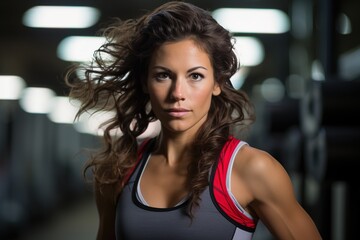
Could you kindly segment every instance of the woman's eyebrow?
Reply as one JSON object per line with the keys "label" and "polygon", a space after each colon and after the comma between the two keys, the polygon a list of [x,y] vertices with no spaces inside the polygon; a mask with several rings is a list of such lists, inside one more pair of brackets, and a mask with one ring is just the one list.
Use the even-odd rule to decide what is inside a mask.
{"label": "woman's eyebrow", "polygon": [[[208,70],[208,69],[202,66],[198,66],[190,68],[187,72],[191,72],[196,70],[200,68],[201,69]],[[169,72],[173,72],[171,70],[165,67],[161,66],[154,66],[153,69],[161,69]]]}
{"label": "woman's eyebrow", "polygon": [[191,72],[200,68],[205,70],[209,70],[208,69],[202,66],[197,66],[192,68],[191,68],[186,72]]}
{"label": "woman's eyebrow", "polygon": [[165,67],[161,66],[154,66],[153,69],[160,69],[171,72],[171,70]]}

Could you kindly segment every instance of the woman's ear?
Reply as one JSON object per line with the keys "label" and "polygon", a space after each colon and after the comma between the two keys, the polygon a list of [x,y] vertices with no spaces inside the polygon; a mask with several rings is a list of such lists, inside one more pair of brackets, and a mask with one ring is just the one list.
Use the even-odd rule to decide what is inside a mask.
{"label": "woman's ear", "polygon": [[215,83],[212,94],[214,95],[212,96],[216,96],[220,95],[221,91],[221,89],[220,85],[216,82]]}

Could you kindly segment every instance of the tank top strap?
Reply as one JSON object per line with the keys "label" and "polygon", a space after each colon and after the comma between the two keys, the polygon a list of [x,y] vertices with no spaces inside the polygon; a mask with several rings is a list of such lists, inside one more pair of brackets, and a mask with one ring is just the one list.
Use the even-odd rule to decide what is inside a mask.
{"label": "tank top strap", "polygon": [[229,176],[229,169],[231,166],[232,161],[235,157],[238,151],[242,147],[248,143],[245,142],[230,136],[228,141],[225,144],[220,154],[218,161],[214,166],[211,176],[210,186],[210,190],[214,203],[217,207],[220,212],[231,222],[238,227],[242,229],[250,232],[254,232],[256,227],[256,222],[250,215],[246,213],[242,207],[239,208],[229,192],[228,187],[227,181]]}
{"label": "tank top strap", "polygon": [[135,165],[131,168],[130,168],[123,181],[122,182],[124,187],[129,180],[131,176],[139,164],[144,154],[149,152],[149,148],[152,148],[154,144],[155,140],[155,138],[148,138],[150,139],[146,139],[142,142],[141,143],[138,148],[137,159]]}

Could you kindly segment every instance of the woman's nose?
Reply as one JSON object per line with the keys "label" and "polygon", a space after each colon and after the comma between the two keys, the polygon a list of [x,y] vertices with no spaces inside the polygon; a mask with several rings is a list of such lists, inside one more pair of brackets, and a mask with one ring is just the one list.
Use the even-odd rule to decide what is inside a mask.
{"label": "woman's nose", "polygon": [[173,82],[171,92],[171,99],[175,100],[176,101],[181,101],[185,100],[184,88],[184,84],[182,80],[178,79]]}

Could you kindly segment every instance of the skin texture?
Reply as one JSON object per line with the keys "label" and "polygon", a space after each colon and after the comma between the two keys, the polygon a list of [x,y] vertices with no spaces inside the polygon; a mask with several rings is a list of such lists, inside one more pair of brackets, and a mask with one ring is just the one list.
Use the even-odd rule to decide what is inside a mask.
{"label": "skin texture", "polygon": [[[162,124],[162,131],[158,145],[151,157],[141,179],[140,186],[144,198],[149,205],[153,207],[164,208],[174,206],[188,194],[189,190],[187,175],[187,168],[190,158],[187,154],[197,131],[207,118],[212,97],[221,94],[221,89],[216,83],[211,62],[208,55],[191,39],[185,39],[177,42],[165,43],[155,51],[150,62],[148,77],[144,90],[149,94],[153,111]],[[232,170],[231,183],[231,190],[238,202],[255,218],[261,219],[277,239],[305,239],[309,240],[321,238],[312,220],[296,200],[289,176],[279,163],[267,153],[249,146],[244,146],[238,153]],[[120,193],[119,189],[109,187],[104,190],[103,194],[96,194],[98,208],[100,216],[100,225],[97,239],[115,239],[114,232],[116,196]]]}

